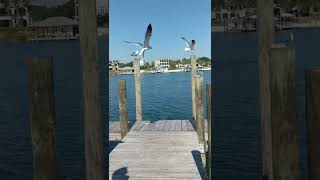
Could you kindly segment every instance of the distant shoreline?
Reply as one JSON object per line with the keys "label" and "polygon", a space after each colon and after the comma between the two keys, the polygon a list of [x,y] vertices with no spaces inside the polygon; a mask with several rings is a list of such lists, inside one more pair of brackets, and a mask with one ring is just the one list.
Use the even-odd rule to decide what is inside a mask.
{"label": "distant shoreline", "polygon": [[[189,71],[182,70],[178,69],[173,69],[175,70],[170,70],[163,72],[146,71],[142,70],[139,72],[143,73],[150,74],[158,74],[156,73],[161,74],[171,73],[186,72],[191,72]],[[109,75],[113,76],[116,75],[132,75],[135,73],[124,73],[117,71],[110,71],[109,69]],[[199,71],[211,71],[211,68],[202,68],[204,69],[199,69]]]}
{"label": "distant shoreline", "polygon": [[[320,19],[318,18],[309,18],[305,17],[307,18],[300,18],[299,22],[292,23],[285,25],[283,25],[279,31],[284,31],[292,29],[309,29],[320,28]],[[211,28],[211,31],[214,32],[256,32],[256,30],[255,29],[251,31],[247,31],[231,30],[227,31],[225,30],[225,26],[220,24],[213,24]]]}

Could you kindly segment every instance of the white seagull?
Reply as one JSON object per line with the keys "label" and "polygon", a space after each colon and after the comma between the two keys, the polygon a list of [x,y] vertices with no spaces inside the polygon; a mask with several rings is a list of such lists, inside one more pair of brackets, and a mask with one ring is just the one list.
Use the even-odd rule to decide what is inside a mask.
{"label": "white seagull", "polygon": [[187,46],[185,49],[186,53],[187,52],[191,50],[194,50],[194,47],[196,43],[195,40],[191,40],[191,42],[189,42],[186,38],[182,37],[181,37],[185,42]]}
{"label": "white seagull", "polygon": [[149,44],[152,32],[152,26],[153,25],[149,24],[146,31],[145,35],[145,39],[143,44],[138,42],[135,42],[123,41],[127,43],[132,43],[141,47],[141,49],[136,51],[131,54],[131,56],[139,56],[137,55],[144,57],[144,54],[146,50],[152,49],[152,48]]}

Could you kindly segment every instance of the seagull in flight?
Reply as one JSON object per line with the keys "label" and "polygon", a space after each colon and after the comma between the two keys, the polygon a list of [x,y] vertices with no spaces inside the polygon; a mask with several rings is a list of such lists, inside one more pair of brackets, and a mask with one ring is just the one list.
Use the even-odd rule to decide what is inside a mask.
{"label": "seagull in flight", "polygon": [[191,40],[191,42],[189,42],[186,38],[182,37],[181,37],[185,42],[187,46],[185,49],[186,53],[187,52],[191,50],[194,50],[194,47],[196,43],[195,40]]}
{"label": "seagull in flight", "polygon": [[153,25],[149,24],[146,31],[145,36],[144,43],[136,42],[125,41],[123,42],[129,43],[133,43],[133,44],[138,46],[142,49],[136,51],[131,54],[131,56],[139,56],[137,55],[144,57],[145,50],[146,51],[150,49],[152,49],[152,48],[149,44],[152,33],[152,26]]}

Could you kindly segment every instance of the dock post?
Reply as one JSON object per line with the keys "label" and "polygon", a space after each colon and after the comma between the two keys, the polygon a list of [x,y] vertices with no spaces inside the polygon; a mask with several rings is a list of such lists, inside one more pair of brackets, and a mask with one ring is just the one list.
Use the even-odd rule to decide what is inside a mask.
{"label": "dock post", "polygon": [[205,141],[204,122],[204,114],[203,87],[203,77],[199,76],[201,75],[197,75],[193,78],[195,78],[195,88],[196,112],[196,129],[199,141],[202,160],[204,163],[205,161]]}
{"label": "dock post", "polygon": [[35,180],[40,180],[44,179],[49,180],[59,180],[58,169],[58,164],[56,155],[55,124],[54,92],[53,75],[53,65],[52,59],[42,58],[32,58],[29,62],[29,79],[30,113],[31,136],[32,138],[33,162],[33,172]]}
{"label": "dock post", "polygon": [[135,85],[135,89],[136,107],[136,120],[138,121],[142,121],[142,108],[141,101],[142,103],[141,96],[141,82],[140,65],[140,59],[135,59],[134,62],[134,69]]}
{"label": "dock post", "polygon": [[125,137],[128,132],[128,117],[127,102],[126,85],[126,81],[124,80],[119,80],[119,104],[120,120],[121,138],[122,140]]}
{"label": "dock post", "polygon": [[272,152],[271,113],[270,80],[270,72],[269,65],[270,61],[269,52],[273,40],[274,26],[273,18],[274,6],[274,0],[257,0],[257,22],[258,44],[258,61],[257,65],[258,79],[258,86],[260,110],[260,128],[261,134],[262,168],[262,172],[263,180],[273,180],[273,175]]}
{"label": "dock post", "polygon": [[192,92],[192,115],[193,120],[196,120],[196,109],[195,94],[195,78],[194,78],[196,74],[196,57],[197,56],[193,55],[191,57],[191,82],[192,90],[191,88]]}
{"label": "dock post", "polygon": [[307,129],[308,155],[309,173],[308,171],[309,180],[315,180],[319,179],[320,175],[320,143],[319,139],[320,131],[320,68],[312,68],[314,69],[309,69],[305,71],[305,85],[306,109]]}
{"label": "dock post", "polygon": [[[99,73],[100,69],[99,66],[98,45],[97,26],[96,1],[79,0],[79,23],[80,45],[81,55],[82,77],[83,104],[84,118],[84,139],[85,157],[86,179],[89,180],[103,180],[106,166],[104,161],[105,157],[103,151],[103,132],[101,108],[99,100],[100,99],[99,86]],[[108,163],[108,156],[106,160]]]}
{"label": "dock post", "polygon": [[295,49],[287,47],[279,47],[275,48],[272,48],[270,52],[270,74],[271,96],[271,108],[272,140],[273,154],[274,180],[281,180],[286,179],[295,180],[299,180],[299,165],[298,150],[297,133],[296,120],[295,75]]}
{"label": "dock post", "polygon": [[208,82],[206,85],[206,91],[207,109],[207,116],[208,122],[207,126],[208,130],[208,147],[207,154],[208,152],[207,163],[208,175],[208,179],[211,180],[212,173],[211,169],[212,165],[212,153],[211,155],[212,147],[212,141],[211,137],[212,137],[211,125],[212,121],[211,112],[211,83]]}

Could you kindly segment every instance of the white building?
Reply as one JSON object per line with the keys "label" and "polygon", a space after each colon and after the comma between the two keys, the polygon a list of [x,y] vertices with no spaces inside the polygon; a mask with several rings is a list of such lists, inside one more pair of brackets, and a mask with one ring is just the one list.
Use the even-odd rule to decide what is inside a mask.
{"label": "white building", "polygon": [[144,66],[145,65],[145,61],[144,60],[140,60],[140,66]]}
{"label": "white building", "polygon": [[155,60],[154,64],[155,68],[169,69],[168,68],[170,67],[169,62],[169,60],[167,59],[162,59],[158,60]]}

